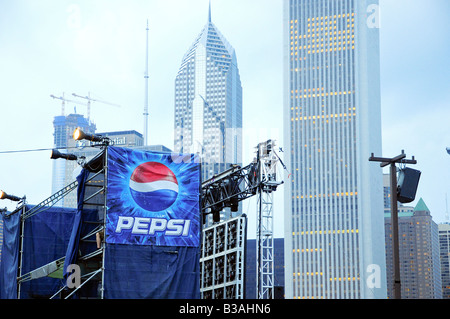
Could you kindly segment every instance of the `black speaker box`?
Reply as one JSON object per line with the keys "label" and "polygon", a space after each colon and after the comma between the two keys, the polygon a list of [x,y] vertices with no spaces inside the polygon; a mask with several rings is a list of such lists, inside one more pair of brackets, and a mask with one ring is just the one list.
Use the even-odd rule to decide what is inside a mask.
{"label": "black speaker box", "polygon": [[400,170],[398,178],[397,196],[397,200],[401,203],[409,203],[414,201],[419,181],[421,172],[417,170],[409,168],[404,168]]}

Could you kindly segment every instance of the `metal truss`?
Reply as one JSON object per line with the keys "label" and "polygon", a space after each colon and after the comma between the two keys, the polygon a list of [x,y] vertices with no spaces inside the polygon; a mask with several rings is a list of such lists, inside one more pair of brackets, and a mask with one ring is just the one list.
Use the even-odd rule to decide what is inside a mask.
{"label": "metal truss", "polygon": [[274,141],[269,140],[258,145],[257,155],[258,163],[259,184],[257,200],[258,205],[256,242],[257,244],[257,295],[258,299],[272,299],[274,295],[274,291],[273,240],[273,193],[281,182],[277,180],[277,163],[279,158],[273,150],[275,146]]}
{"label": "metal truss", "polygon": [[243,167],[236,165],[225,171],[212,177],[211,179],[207,180],[202,183],[201,198],[201,206],[204,219],[207,214],[212,214],[215,222],[219,222],[219,213],[226,207],[230,207],[232,211],[237,211],[238,203],[243,200],[256,194],[258,186],[257,175],[257,163],[253,163]]}
{"label": "metal truss", "polygon": [[[208,214],[212,214],[214,223],[220,221],[220,211],[226,207],[230,207],[232,211],[237,211],[238,203],[243,200],[252,196],[257,195],[257,269],[257,295],[259,299],[268,299],[273,298],[274,283],[273,274],[273,193],[282,182],[277,179],[277,163],[280,161],[284,168],[284,165],[274,150],[275,144],[273,140],[268,140],[257,145],[257,156],[254,162],[244,167],[234,166],[223,172],[202,183],[201,203],[204,224]],[[213,294],[213,298],[218,298],[218,295]],[[204,238],[208,234],[204,232]],[[203,266],[208,267],[207,262]]]}
{"label": "metal truss", "polygon": [[260,208],[260,214],[258,214],[257,227],[257,252],[256,256],[257,260],[257,281],[256,279],[257,287],[257,299],[273,299],[274,279],[273,280],[274,273],[273,258],[274,254],[273,249],[273,193],[261,192],[258,196],[258,205]]}

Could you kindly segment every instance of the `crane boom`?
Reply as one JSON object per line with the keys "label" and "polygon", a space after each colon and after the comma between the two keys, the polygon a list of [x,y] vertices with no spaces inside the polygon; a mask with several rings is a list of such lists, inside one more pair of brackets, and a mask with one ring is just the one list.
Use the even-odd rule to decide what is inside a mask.
{"label": "crane boom", "polygon": [[87,117],[89,120],[90,116],[90,105],[91,101],[93,102],[97,102],[101,103],[106,104],[117,107],[120,107],[120,105],[96,99],[94,99],[90,97],[90,94],[89,91],[87,96],[82,96],[75,93],[72,93],[73,96],[81,98],[88,100],[87,105]]}
{"label": "crane boom", "polygon": [[58,97],[54,95],[49,95],[54,99],[58,99],[62,101],[61,111],[61,115],[64,116],[65,114],[65,102],[70,102],[79,104],[84,105],[88,105],[85,103],[68,99],[65,98],[63,92],[63,96]]}

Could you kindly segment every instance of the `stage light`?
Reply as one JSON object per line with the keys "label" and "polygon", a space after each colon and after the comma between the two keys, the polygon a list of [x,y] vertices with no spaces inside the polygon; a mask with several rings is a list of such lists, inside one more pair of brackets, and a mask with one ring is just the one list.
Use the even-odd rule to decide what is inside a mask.
{"label": "stage light", "polygon": [[87,140],[97,142],[101,142],[105,139],[101,136],[100,136],[92,134],[88,134],[84,132],[79,128],[78,128],[74,131],[73,136],[74,140]]}
{"label": "stage light", "polygon": [[12,201],[19,201],[23,199],[16,196],[7,194],[7,193],[1,190],[0,191],[0,199],[8,199]]}
{"label": "stage light", "polygon": [[72,154],[64,154],[60,152],[56,149],[53,149],[50,158],[53,159],[63,158],[64,159],[73,161],[78,159],[76,155]]}

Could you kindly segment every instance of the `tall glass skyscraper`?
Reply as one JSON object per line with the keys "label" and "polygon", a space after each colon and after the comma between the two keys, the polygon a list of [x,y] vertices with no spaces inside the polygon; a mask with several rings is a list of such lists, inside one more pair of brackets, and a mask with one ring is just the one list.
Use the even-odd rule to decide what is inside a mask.
{"label": "tall glass skyscraper", "polygon": [[210,178],[213,174],[223,171],[228,168],[230,164],[242,164],[242,90],[235,51],[211,21],[211,9],[209,9],[208,22],[184,56],[175,81],[174,151],[179,152],[202,154],[202,176],[203,180]]}
{"label": "tall glass skyscraper", "polygon": [[381,132],[378,0],[284,0],[284,136],[288,167],[292,174],[285,187],[285,286],[287,298],[386,298],[386,288],[382,172],[380,166],[367,160],[372,153],[381,155]]}

